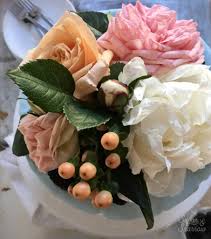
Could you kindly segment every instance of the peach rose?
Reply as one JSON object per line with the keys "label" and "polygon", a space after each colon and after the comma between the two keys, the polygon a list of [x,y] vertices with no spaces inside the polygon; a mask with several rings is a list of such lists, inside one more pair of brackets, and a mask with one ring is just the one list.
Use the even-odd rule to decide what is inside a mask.
{"label": "peach rose", "polygon": [[23,135],[27,147],[29,151],[29,156],[35,163],[39,170],[43,172],[47,172],[56,169],[62,163],[67,161],[73,156],[79,152],[79,148],[78,135],[76,129],[68,122],[66,118],[63,114],[53,113],[48,113],[39,117],[29,114],[22,119],[18,128]]}
{"label": "peach rose", "polygon": [[30,60],[41,59],[52,59],[64,65],[72,73],[75,80],[76,80],[86,74],[88,71],[96,62],[100,57],[99,49],[94,35],[86,24],[81,17],[76,14],[72,12],[67,11],[55,25],[49,31],[42,39],[39,44],[35,49],[31,50],[24,61],[24,63]]}
{"label": "peach rose", "polygon": [[204,51],[203,45],[200,34],[197,30],[197,24],[192,20],[176,20],[176,12],[171,10],[166,7],[158,5],[154,5],[150,8],[147,7],[141,4],[138,0],[135,6],[131,4],[123,5],[122,9],[110,22],[107,32],[98,39],[98,43],[105,49],[109,49],[113,51],[118,59],[128,61],[137,56],[141,57],[144,61],[149,73],[154,74],[159,74],[183,64],[194,63],[203,63],[204,59],[203,53]]}
{"label": "peach rose", "polygon": [[71,12],[65,12],[64,16],[60,19],[56,25],[46,34],[35,49],[31,50],[27,56],[22,63],[23,65],[30,60],[41,59],[52,59],[58,62],[66,67],[72,73],[73,77],[76,82],[76,90],[74,95],[81,100],[87,100],[90,94],[97,90],[97,86],[99,82],[104,76],[109,75],[109,66],[111,61],[113,57],[113,53],[109,50],[101,54],[100,51],[101,51],[98,45],[94,35],[91,31],[88,26],[83,20],[83,19],[76,14]]}

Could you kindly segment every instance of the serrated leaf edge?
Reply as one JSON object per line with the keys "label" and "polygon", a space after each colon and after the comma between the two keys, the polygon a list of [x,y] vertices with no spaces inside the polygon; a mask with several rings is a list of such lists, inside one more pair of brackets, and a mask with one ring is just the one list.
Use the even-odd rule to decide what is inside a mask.
{"label": "serrated leaf edge", "polygon": [[107,120],[106,120],[98,124],[93,124],[92,126],[88,127],[79,127],[75,126],[73,122],[71,122],[71,121],[67,116],[66,106],[67,108],[68,106],[69,105],[65,104],[64,103],[63,112],[65,115],[70,124],[71,124],[78,130],[76,131],[86,130],[84,129],[89,129],[99,126],[99,125],[107,123],[110,119],[109,117]]}

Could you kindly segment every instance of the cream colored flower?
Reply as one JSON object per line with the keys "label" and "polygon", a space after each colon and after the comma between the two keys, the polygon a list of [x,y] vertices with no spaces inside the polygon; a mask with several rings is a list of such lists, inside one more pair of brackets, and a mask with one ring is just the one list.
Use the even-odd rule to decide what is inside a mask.
{"label": "cream colored flower", "polygon": [[129,149],[128,159],[133,173],[136,174],[143,170],[151,194],[158,196],[162,196],[173,195],[182,190],[185,176],[185,169],[190,169],[193,173],[211,163],[211,73],[206,65],[191,64],[181,66],[163,76],[159,79],[152,77],[138,83],[136,87],[133,95],[126,109],[125,117],[123,121],[124,125],[131,125],[131,132],[125,144]]}

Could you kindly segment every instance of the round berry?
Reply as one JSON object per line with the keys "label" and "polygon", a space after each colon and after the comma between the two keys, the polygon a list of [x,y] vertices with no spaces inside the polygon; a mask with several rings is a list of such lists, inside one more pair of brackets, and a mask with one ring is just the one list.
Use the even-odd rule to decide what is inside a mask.
{"label": "round berry", "polygon": [[85,180],[89,180],[95,177],[97,172],[96,166],[93,164],[89,162],[85,162],[80,168],[79,173],[81,178]]}
{"label": "round berry", "polygon": [[80,182],[76,184],[73,188],[72,193],[74,197],[75,198],[79,200],[83,200],[87,199],[90,195],[91,194],[91,190],[90,185],[86,182]]}
{"label": "round berry", "polygon": [[100,192],[95,196],[94,203],[94,205],[99,208],[109,208],[107,207],[111,206],[112,202],[113,202],[113,198],[111,193],[108,191],[104,190]]}
{"label": "round berry", "polygon": [[105,163],[108,168],[115,169],[119,167],[121,163],[121,159],[120,157],[117,153],[113,153],[111,154],[106,158]]}
{"label": "round berry", "polygon": [[64,179],[68,179],[72,178],[75,174],[75,167],[72,163],[66,162],[62,164],[61,164],[58,169],[58,172],[61,178],[62,177]]}
{"label": "round berry", "polygon": [[116,149],[119,144],[119,137],[116,133],[112,132],[107,132],[109,133],[105,133],[102,137],[101,140],[101,144],[103,148],[110,151]]}

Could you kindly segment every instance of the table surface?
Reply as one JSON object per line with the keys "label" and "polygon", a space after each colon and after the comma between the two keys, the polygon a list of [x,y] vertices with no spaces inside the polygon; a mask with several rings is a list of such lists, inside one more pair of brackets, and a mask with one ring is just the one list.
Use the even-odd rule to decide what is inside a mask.
{"label": "table surface", "polygon": [[[0,168],[0,239],[10,239],[15,238],[28,239],[30,234],[30,239],[52,239],[56,238],[65,239],[67,238],[88,239],[87,235],[78,234],[77,232],[60,230],[50,230],[38,227],[32,224],[28,215],[22,206],[13,189],[6,191],[1,191],[2,188],[6,187],[10,187],[10,180],[6,176],[4,172]],[[0,120],[0,139],[6,136],[11,130],[14,109],[18,94],[18,89],[4,76],[6,71],[19,63],[12,55],[7,48],[3,40],[2,31],[0,27],[0,103],[0,111],[4,111],[8,113],[8,117],[4,121]],[[141,1],[148,4],[155,3],[162,3],[178,11],[178,18],[192,18],[198,22],[202,36],[211,47],[211,0],[163,0],[159,1],[149,0]],[[158,233],[155,237],[151,237],[151,239],[161,237],[164,239],[168,239],[181,238],[176,225],[167,230]],[[197,207],[205,206],[211,207],[211,190]],[[2,22],[2,18],[9,0],[0,0],[0,23]],[[76,1],[82,6],[87,7],[88,5],[84,5],[84,1]],[[97,0],[92,0],[92,6],[98,6],[93,3]],[[123,2],[129,2],[128,0]]]}

